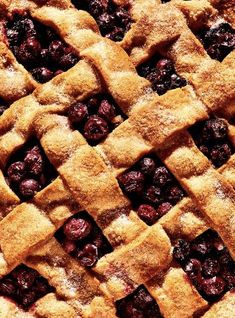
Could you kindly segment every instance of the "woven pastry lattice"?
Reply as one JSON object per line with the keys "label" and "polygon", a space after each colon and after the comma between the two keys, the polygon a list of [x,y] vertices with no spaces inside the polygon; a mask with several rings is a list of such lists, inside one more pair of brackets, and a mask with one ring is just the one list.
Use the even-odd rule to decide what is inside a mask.
{"label": "woven pastry lattice", "polygon": [[[235,273],[229,288],[222,286],[223,291],[210,301],[186,274],[174,247],[179,239],[188,245],[211,228],[224,241],[217,244],[219,250],[226,246],[233,260],[235,256],[235,134],[235,53],[232,49],[218,61],[206,49],[196,36],[202,30],[221,23],[232,29],[234,42],[235,17],[233,1],[213,0],[174,0],[163,3],[159,0],[116,0],[112,2],[113,8],[125,8],[114,16],[125,20],[120,28],[110,27],[113,17],[111,13],[104,21],[83,1],[55,0],[3,0],[0,4],[1,23],[0,62],[0,96],[4,111],[0,118],[0,209],[0,273],[3,280],[22,263],[38,272],[51,286],[48,293],[26,309],[5,295],[0,296],[0,317],[155,317],[177,318],[202,317],[233,317],[235,313]],[[37,70],[29,70],[29,56],[21,55],[22,43],[18,48],[12,33],[6,31],[15,15],[31,17],[43,34],[48,26],[59,38],[53,41],[63,41],[69,59],[49,73],[43,73],[48,79],[41,83]],[[96,224],[94,228],[106,237],[107,255],[101,253],[98,261],[89,263],[90,249],[87,255],[88,261],[78,262],[84,250],[76,257],[69,252],[74,248],[72,244],[65,248],[58,237],[68,221],[82,211],[86,211]],[[30,188],[35,187],[35,196],[27,192],[27,184],[13,187],[9,167],[17,154],[32,140],[52,167],[53,176],[46,181],[40,177]],[[227,143],[222,145],[230,156],[213,162],[213,158],[220,156],[218,145],[206,156],[208,148],[198,142],[193,133],[199,122],[217,119],[226,127]],[[153,163],[168,168],[167,173],[174,183],[165,201],[160,198],[161,187],[154,184],[142,201],[143,182],[147,180],[136,168],[143,157],[157,160]],[[174,69],[168,91],[158,83],[155,90],[148,72],[145,78],[140,69],[157,56],[159,68],[170,59]],[[77,128],[71,107],[82,105],[84,113],[79,113],[83,120],[91,110],[90,120]],[[141,289],[145,291],[143,303],[133,305],[129,298]],[[124,175],[134,170],[135,186],[142,190],[132,189]],[[95,98],[95,104],[103,105],[95,115],[91,109]],[[95,122],[101,130],[99,136],[91,129]],[[147,216],[139,204],[153,208]],[[92,2],[105,6],[109,1],[98,0]],[[207,273],[207,280],[213,280],[213,275]],[[222,278],[218,276],[217,289]],[[145,305],[149,296],[151,305]]]}

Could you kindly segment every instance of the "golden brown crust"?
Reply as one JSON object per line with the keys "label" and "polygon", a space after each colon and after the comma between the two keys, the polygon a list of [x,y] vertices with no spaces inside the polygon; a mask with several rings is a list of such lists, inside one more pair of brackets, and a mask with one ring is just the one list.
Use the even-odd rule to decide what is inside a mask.
{"label": "golden brown crust", "polygon": [[207,308],[207,303],[199,294],[195,288],[188,279],[187,276],[182,269],[175,268],[171,268],[166,274],[164,278],[163,282],[158,284],[154,279],[147,283],[148,289],[157,301],[161,311],[164,317],[171,318],[191,318],[197,311],[202,310]]}
{"label": "golden brown crust", "polygon": [[[34,18],[55,29],[65,41],[73,47],[82,59],[76,66],[43,85],[36,84],[30,75],[17,61],[4,43],[0,43],[0,74],[3,79],[0,86],[0,96],[11,103],[16,100],[0,119],[0,166],[4,171],[8,158],[33,135],[37,136],[48,157],[59,173],[58,178],[34,197],[32,202],[20,204],[19,198],[11,191],[0,171],[1,209],[0,236],[0,275],[4,275],[22,262],[39,271],[55,289],[55,293],[49,294],[38,301],[35,308],[29,313],[22,312],[13,303],[0,298],[0,316],[4,318],[31,317],[66,317],[107,318],[116,317],[114,302],[130,293],[141,284],[145,285],[157,302],[164,317],[191,317],[200,311],[209,310],[203,317],[231,317],[234,306],[233,293],[227,293],[224,298],[210,308],[187,279],[185,274],[172,263],[172,244],[176,238],[183,237],[191,240],[210,227],[216,229],[234,256],[234,219],[235,177],[234,154],[224,166],[216,170],[197,148],[189,135],[185,130],[196,122],[208,118],[211,112],[232,118],[234,111],[234,51],[221,63],[211,60],[191,30],[195,31],[202,25],[213,22],[219,13],[230,14],[232,8],[223,5],[221,1],[190,1],[174,0],[167,4],[151,0],[136,0],[131,3],[130,10],[134,23],[121,42],[117,44],[101,37],[96,22],[87,12],[77,10],[68,0],[1,1],[0,7],[1,13],[11,12],[16,8],[28,9]],[[115,177],[121,172],[127,169],[149,151],[156,151],[184,187],[189,197],[182,200],[154,225],[149,227],[131,210],[130,203],[122,192]],[[99,260],[92,272],[83,268],[63,250],[61,246],[53,237],[54,232],[73,214],[84,209],[93,216],[115,250]],[[94,94],[108,91],[129,118],[111,133],[104,142],[95,147],[89,146],[81,134],[71,129],[65,113],[73,102],[84,100]],[[173,90],[160,97],[153,92],[148,81],[137,75],[135,67],[157,52],[172,58],[178,73],[184,76],[189,84],[185,88]],[[234,126],[230,126],[230,140],[235,141]],[[126,4],[126,0],[114,2]]]}

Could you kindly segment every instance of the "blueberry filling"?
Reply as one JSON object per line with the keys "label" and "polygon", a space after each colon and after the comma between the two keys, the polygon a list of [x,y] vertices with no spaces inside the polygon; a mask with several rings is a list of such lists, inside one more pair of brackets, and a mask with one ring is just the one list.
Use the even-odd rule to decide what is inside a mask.
{"label": "blueberry filling", "polygon": [[222,61],[231,51],[235,49],[235,31],[231,26],[230,24],[226,23],[220,23],[220,24],[203,30],[198,33],[197,35],[200,41],[201,41],[210,57],[219,61]]}
{"label": "blueberry filling", "polygon": [[182,87],[187,85],[187,81],[176,73],[173,62],[167,58],[162,58],[158,56],[154,56],[151,60],[144,63],[138,66],[137,71],[140,76],[144,77],[150,81],[152,85],[153,90],[157,92],[160,96],[169,90]]}
{"label": "blueberry filling", "polygon": [[41,276],[37,271],[22,264],[18,266],[11,272],[0,280],[0,295],[3,296],[8,297],[13,300],[22,308],[26,310],[34,303],[40,298],[44,296],[49,293],[54,291],[54,288],[49,285],[46,279]]}
{"label": "blueberry filling", "polygon": [[56,232],[55,236],[62,245],[65,251],[79,261],[80,264],[85,267],[92,267],[97,261],[100,258],[106,254],[112,252],[112,248],[110,244],[104,235],[103,235],[101,230],[87,212],[79,212],[77,215],[73,216]]}
{"label": "blueberry filling", "polygon": [[228,126],[226,122],[222,119],[218,118],[214,118],[198,123],[190,129],[190,133],[191,133],[195,142],[199,149],[207,158],[211,160],[211,161],[215,167],[219,167],[226,163],[227,161],[234,152],[234,148],[230,142],[228,136]]}
{"label": "blueberry filling", "polygon": [[106,37],[114,41],[121,41],[123,38],[126,32],[130,29],[131,25],[131,19],[130,15],[126,6],[118,6],[111,0],[83,0],[79,1],[77,0],[73,0],[74,5],[79,9],[87,11],[93,16],[97,23],[101,32],[102,36]]}
{"label": "blueberry filling", "polygon": [[134,208],[141,219],[149,225],[154,224],[158,219],[169,211],[171,207],[181,200],[184,196],[184,192],[174,177],[170,172],[157,157],[153,155],[149,155],[142,158],[131,168],[126,172],[118,176],[118,180],[121,187],[130,199]]}
{"label": "blueberry filling", "polygon": [[50,182],[54,180],[57,174],[53,166],[51,165],[39,143],[35,140],[32,140],[25,145],[15,153],[11,157],[7,165],[5,173],[5,177],[7,182],[13,191],[19,196],[22,201],[25,201],[31,198],[39,191],[43,188],[47,186]]}
{"label": "blueberry filling", "polygon": [[109,133],[116,127],[126,119],[126,116],[124,115],[111,97],[107,95],[97,95],[85,101],[76,103],[71,106],[68,112],[68,117],[70,121],[74,128],[79,130],[91,145],[95,145],[106,138]]}
{"label": "blueberry filling", "polygon": [[159,308],[156,302],[143,285],[141,285],[131,294],[124,298],[116,302],[116,307],[117,311],[116,313],[118,317],[123,318],[162,318]]}
{"label": "blueberry filling", "polygon": [[55,32],[50,28],[33,19],[30,15],[25,12],[15,12],[11,18],[7,20],[5,28],[6,28],[6,35],[9,46],[16,58],[27,70],[31,72],[34,78],[41,83],[45,83],[55,76],[67,70],[73,66],[78,62],[78,58],[72,48],[63,42]]}
{"label": "blueberry filling", "polygon": [[227,291],[235,288],[235,263],[217,233],[211,230],[208,230],[190,242],[180,239],[179,239],[174,248],[173,253],[174,259],[179,262],[198,291],[207,301],[212,302],[217,300]]}

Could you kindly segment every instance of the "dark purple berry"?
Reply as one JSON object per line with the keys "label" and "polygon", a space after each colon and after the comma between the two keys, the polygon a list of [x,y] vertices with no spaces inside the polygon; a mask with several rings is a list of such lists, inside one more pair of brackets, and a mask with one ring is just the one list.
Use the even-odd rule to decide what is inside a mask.
{"label": "dark purple berry", "polygon": [[144,199],[151,204],[158,205],[162,200],[162,196],[161,189],[158,187],[154,186],[150,186],[149,189],[148,187],[144,193]]}
{"label": "dark purple berry", "polygon": [[131,294],[124,298],[116,302],[117,314],[118,317],[123,318],[163,318],[160,312],[159,308],[157,304],[153,298],[145,288],[141,285],[140,287]]}
{"label": "dark purple berry", "polygon": [[86,105],[80,102],[73,105],[69,108],[68,115],[70,121],[74,124],[79,124],[86,119],[87,119],[88,115],[88,110]]}
{"label": "dark purple berry", "polygon": [[27,151],[24,161],[26,165],[28,171],[32,174],[36,176],[40,175],[42,173],[43,169],[43,159],[38,146],[36,146],[31,149],[32,150]]}
{"label": "dark purple berry", "polygon": [[71,240],[65,239],[63,242],[63,247],[66,253],[70,254],[71,253],[74,251],[75,251],[76,247],[76,243],[75,242]]}
{"label": "dark purple berry", "polygon": [[232,264],[233,262],[233,260],[227,248],[225,246],[223,249],[219,251],[218,255],[220,264],[222,265],[222,267],[228,266]]}
{"label": "dark purple berry", "polygon": [[172,204],[168,202],[164,202],[160,204],[157,209],[157,213],[159,216],[160,217],[164,215],[172,208]]}
{"label": "dark purple berry", "polygon": [[210,119],[206,121],[202,129],[202,138],[204,142],[212,141],[219,141],[223,139],[227,136],[228,128],[228,127],[225,121],[221,119]]}
{"label": "dark purple berry", "polygon": [[37,181],[33,179],[25,179],[20,183],[19,188],[20,193],[23,198],[30,198],[34,196],[40,189],[40,185],[39,185],[38,181]]}
{"label": "dark purple berry", "polygon": [[224,144],[215,145],[211,150],[211,154],[210,152],[211,159],[213,163],[216,167],[219,167],[223,165],[223,164],[227,162],[227,161],[230,157],[232,153],[232,150],[229,144],[227,143],[222,143]]}
{"label": "dark purple berry", "polygon": [[205,279],[202,282],[202,290],[206,297],[210,299],[210,298],[214,298],[219,296],[224,292],[225,286],[225,282],[222,278],[218,277],[214,276],[216,277]]}
{"label": "dark purple berry", "polygon": [[179,88],[187,85],[187,81],[183,78],[176,74],[172,74],[171,77],[171,89]]}
{"label": "dark purple berry", "polygon": [[184,240],[183,239],[179,239],[177,243],[174,248],[173,253],[174,258],[178,261],[180,262],[184,262],[188,259],[190,252],[190,244]]}
{"label": "dark purple berry", "polygon": [[90,111],[91,109],[91,111],[97,108],[99,103],[99,101],[98,97],[95,96],[90,98],[89,99],[87,102],[87,104]]}
{"label": "dark purple berry", "polygon": [[39,41],[38,41],[34,38],[28,38],[26,41],[21,44],[17,53],[17,58],[18,58],[20,63],[25,64],[29,64],[34,63],[40,54],[41,50],[41,46]]}
{"label": "dark purple berry", "polygon": [[91,244],[86,244],[82,250],[80,251],[79,252],[77,256],[81,265],[85,267],[91,267],[97,262],[98,258],[98,249],[95,245]]}
{"label": "dark purple berry", "polygon": [[104,138],[109,134],[109,128],[107,122],[102,118],[96,115],[94,115],[89,118],[84,127],[84,134],[85,138],[92,142],[96,142],[99,141]]}
{"label": "dark purple berry", "polygon": [[115,14],[116,22],[117,20],[118,24],[124,27],[128,26],[129,23],[130,25],[131,20],[130,22],[130,17],[129,12],[125,9],[121,7],[120,7],[116,10]]}
{"label": "dark purple berry", "polygon": [[155,162],[152,158],[148,157],[144,157],[144,158],[140,160],[139,164],[140,170],[143,174],[149,176],[153,175],[154,172],[156,167]]}
{"label": "dark purple berry", "polygon": [[19,265],[11,272],[0,280],[0,295],[3,296],[11,297],[13,301],[17,302],[23,309],[28,309],[35,301],[49,292],[53,291],[53,289],[43,277],[39,275],[39,273],[33,269],[29,268],[24,265]]}
{"label": "dark purple berry", "polygon": [[156,68],[160,70],[164,70],[170,73],[174,72],[174,67],[173,63],[170,59],[164,58],[160,59],[156,64]]}
{"label": "dark purple berry", "polygon": [[129,194],[135,193],[139,193],[143,190],[144,186],[144,180],[145,182],[144,176],[141,172],[137,171],[130,171],[119,176],[118,179],[120,184],[124,191],[128,193]]}
{"label": "dark purple berry", "polygon": [[158,217],[158,215],[155,209],[155,208],[150,205],[145,204],[141,204],[143,205],[140,205],[137,211],[138,216],[146,223],[149,225],[151,225],[155,223]]}
{"label": "dark purple berry", "polygon": [[9,181],[14,183],[18,183],[22,180],[23,180],[25,173],[25,163],[20,161],[18,161],[13,163],[8,167],[7,174],[9,178]]}
{"label": "dark purple berry", "polygon": [[210,155],[210,151],[208,147],[204,145],[201,145],[198,147],[201,152],[207,157],[211,156]]}
{"label": "dark purple berry", "polygon": [[207,277],[211,277],[215,276],[219,273],[220,269],[220,266],[218,260],[213,258],[207,258],[204,262],[202,266],[203,275]]}
{"label": "dark purple berry", "polygon": [[15,276],[17,282],[19,287],[21,290],[25,290],[30,288],[33,286],[35,279],[37,275],[37,272],[33,270],[29,269],[21,269],[16,272],[14,276]]}
{"label": "dark purple berry", "polygon": [[185,264],[184,269],[184,271],[188,274],[190,278],[194,278],[198,276],[201,273],[202,267],[201,263],[198,259],[192,258]]}
{"label": "dark purple berry", "polygon": [[109,122],[113,121],[112,120],[115,116],[115,109],[111,103],[106,99],[102,100],[98,110],[98,115],[102,117]]}
{"label": "dark purple berry", "polygon": [[106,33],[112,31],[112,30],[115,26],[115,20],[114,16],[111,15],[106,12],[105,12],[97,18],[97,23],[101,31],[101,33]]}
{"label": "dark purple berry", "polygon": [[153,178],[153,182],[156,186],[163,187],[165,186],[173,180],[171,175],[169,171],[168,171],[166,167],[162,166],[161,166],[157,168],[156,167]]}
{"label": "dark purple berry", "polygon": [[93,17],[97,17],[99,16],[107,10],[108,6],[108,0],[90,0],[89,3],[89,9],[88,9],[91,15],[95,16]]}
{"label": "dark purple berry", "polygon": [[92,227],[91,223],[89,221],[82,218],[77,218],[79,219],[73,218],[72,218],[64,225],[63,230],[64,228],[64,233],[69,240],[79,240],[83,239],[89,235],[91,231]]}
{"label": "dark purple berry", "polygon": [[48,49],[42,49],[40,53],[41,59],[43,64],[44,63],[46,64],[50,62],[50,53]]}
{"label": "dark purple berry", "polygon": [[72,52],[65,54],[62,56],[61,57],[58,61],[60,68],[64,71],[65,71],[74,66],[78,61],[78,59],[76,55]]}
{"label": "dark purple berry", "polygon": [[222,277],[225,281],[226,282],[226,286],[229,290],[235,288],[235,268],[232,269],[224,268],[222,271],[221,275]]}
{"label": "dark purple berry", "polygon": [[59,40],[55,40],[51,42],[48,49],[50,54],[51,59],[55,61],[56,62],[64,55],[65,51],[65,45]]}
{"label": "dark purple berry", "polygon": [[192,252],[193,252],[200,257],[204,257],[211,252],[212,248],[212,245],[210,241],[203,238],[197,237],[191,244],[191,248]]}
{"label": "dark purple berry", "polygon": [[36,68],[31,71],[33,76],[38,82],[43,83],[44,83],[52,79],[53,75],[53,71],[52,73],[48,68],[44,67],[39,67],[37,68]]}
{"label": "dark purple berry", "polygon": [[235,48],[235,30],[227,23],[221,23],[217,25],[205,30],[199,32],[198,36],[211,58],[221,61]]}
{"label": "dark purple berry", "polygon": [[18,44],[19,38],[19,34],[18,30],[14,29],[7,29],[7,36],[10,46],[14,46]]}
{"label": "dark purple berry", "polygon": [[167,90],[176,88],[184,86],[187,84],[186,80],[178,75],[175,70],[172,62],[170,59],[164,58],[158,59],[157,57],[153,57],[153,58],[150,62],[144,63],[144,64],[140,66],[138,71],[141,76],[143,76],[149,80],[152,84],[152,88],[160,95],[164,94]]}
{"label": "dark purple berry", "polygon": [[175,204],[179,201],[184,197],[184,193],[182,189],[177,186],[172,186],[168,188],[165,193],[165,196],[167,200],[168,201],[173,204]]}

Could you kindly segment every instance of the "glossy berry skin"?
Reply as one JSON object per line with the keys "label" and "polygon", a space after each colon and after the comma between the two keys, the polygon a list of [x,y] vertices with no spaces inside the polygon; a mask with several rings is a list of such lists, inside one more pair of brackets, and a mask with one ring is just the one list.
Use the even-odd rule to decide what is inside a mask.
{"label": "glossy berry skin", "polygon": [[235,263],[217,233],[211,230],[208,230],[190,242],[180,239],[176,244],[173,251],[173,256],[176,261],[179,262],[190,279],[201,295],[209,302],[217,301],[226,291],[231,290],[235,287]]}
{"label": "glossy berry skin", "polygon": [[62,41],[56,33],[51,29],[34,20],[27,12],[16,12],[6,21],[5,32],[9,47],[18,60],[27,70],[31,72],[35,80],[41,83],[44,83],[50,80],[60,72],[68,70],[78,62],[78,58],[72,48]]}
{"label": "glossy berry skin", "polygon": [[107,136],[109,132],[109,128],[107,122],[102,118],[96,115],[92,115],[85,124],[84,127],[84,135],[86,139],[97,142],[103,139]]}
{"label": "glossy berry skin", "polygon": [[221,62],[229,53],[235,49],[235,31],[230,24],[226,23],[221,23],[219,24],[211,27],[201,31],[198,33],[198,37],[201,41],[203,44],[205,49],[212,59],[215,59]]}
{"label": "glossy berry skin", "polygon": [[93,16],[97,23],[101,32],[102,36],[106,37],[114,41],[121,41],[123,38],[126,32],[130,29],[131,25],[131,17],[127,6],[118,6],[111,0],[84,0],[83,2],[73,1],[74,5],[79,9],[85,10],[89,12]]}
{"label": "glossy berry skin", "polygon": [[177,74],[172,61],[166,58],[162,58],[158,56],[154,56],[151,60],[144,63],[137,67],[137,71],[140,76],[144,77],[150,81],[152,85],[152,89],[160,95],[165,94],[168,90],[183,87],[187,84],[186,80]]}
{"label": "glossy berry skin", "polygon": [[36,140],[31,140],[24,146],[15,153],[11,157],[7,166],[5,174],[8,183],[12,190],[19,196],[22,201],[26,201],[30,199],[39,191],[50,183],[56,176],[56,172],[54,168],[50,163],[47,158],[43,150]]}
{"label": "glossy berry skin", "polygon": [[0,296],[8,297],[15,302],[22,308],[25,310],[28,310],[30,306],[34,304],[37,300],[49,293],[54,291],[53,287],[50,286],[45,278],[44,278],[35,270],[28,267],[24,265],[18,265],[14,270],[4,277],[0,279]]}
{"label": "glossy berry skin", "polygon": [[140,205],[137,211],[138,216],[146,223],[149,225],[151,225],[155,223],[158,218],[158,216],[157,212],[154,207],[150,206],[152,205],[143,204],[141,205]]}
{"label": "glossy berry skin", "polygon": [[88,118],[88,109],[86,105],[82,103],[77,103],[73,105],[69,108],[68,115],[69,119],[72,124],[79,124],[81,123]]}
{"label": "glossy berry skin", "polygon": [[216,168],[220,167],[227,162],[235,150],[232,144],[229,139],[228,130],[228,125],[225,120],[218,118],[212,118],[197,124],[190,129],[193,138],[200,151],[209,159]]}
{"label": "glossy berry skin", "polygon": [[145,318],[149,317],[158,318],[163,318],[163,317],[160,312],[159,308],[156,302],[143,285],[141,285],[131,294],[124,298],[116,302],[116,308],[117,310],[116,315],[121,318]]}
{"label": "glossy berry skin", "polygon": [[130,194],[135,193],[139,193],[143,190],[144,184],[144,177],[142,173],[138,171],[131,171],[127,173],[120,176],[119,177],[119,181],[125,192],[129,193]]}
{"label": "glossy berry skin", "polygon": [[164,215],[185,196],[184,192],[174,177],[163,163],[153,154],[149,154],[149,155],[142,157],[135,165],[125,172],[118,176],[118,181],[121,188],[131,201],[134,209],[142,220],[149,225],[154,224],[158,219]]}
{"label": "glossy berry skin", "polygon": [[25,179],[20,183],[19,188],[20,194],[25,198],[30,198],[34,196],[40,189],[39,183],[36,180],[32,179]]}
{"label": "glossy berry skin", "polygon": [[85,137],[87,141],[90,145],[94,146],[103,141],[113,129],[123,122],[126,117],[112,98],[112,97],[106,94],[97,94],[81,102],[77,102],[70,106],[68,113],[68,117],[70,122],[72,126],[80,132]]}
{"label": "glossy berry skin", "polygon": [[55,236],[62,245],[65,251],[77,260],[81,266],[88,267],[94,266],[98,259],[104,255],[111,252],[112,248],[100,229],[96,224],[93,219],[89,216],[87,212],[81,212],[73,216],[56,232]]}
{"label": "glossy berry skin", "polygon": [[90,222],[86,220],[81,218],[77,219],[73,218],[75,219],[70,219],[64,226],[64,233],[68,240],[79,240],[83,239],[89,235],[91,231],[92,228]]}

